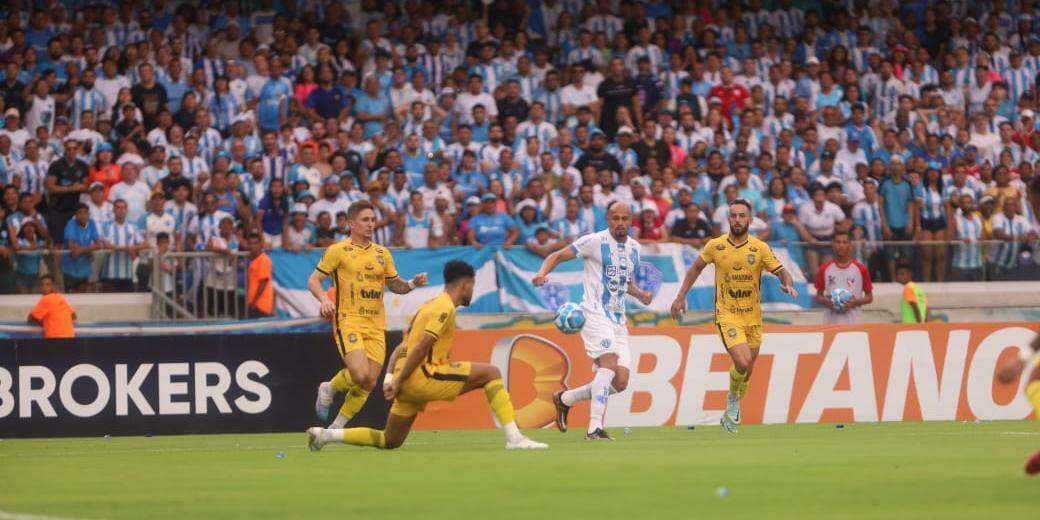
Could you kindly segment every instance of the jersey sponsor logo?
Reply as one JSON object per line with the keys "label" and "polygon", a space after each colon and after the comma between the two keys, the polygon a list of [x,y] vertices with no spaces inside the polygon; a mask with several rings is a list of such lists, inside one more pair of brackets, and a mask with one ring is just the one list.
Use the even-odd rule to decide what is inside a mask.
{"label": "jersey sponsor logo", "polygon": [[731,298],[738,299],[749,298],[753,295],[753,291],[749,289],[738,289],[728,288],[727,293]]}
{"label": "jersey sponsor logo", "polygon": [[365,265],[365,269],[368,270],[374,270],[375,268],[373,264],[369,263]]}
{"label": "jersey sponsor logo", "polygon": [[722,251],[725,250],[725,245],[723,244],[718,244],[717,243],[716,248],[718,251]]}
{"label": "jersey sponsor logo", "polygon": [[373,289],[360,289],[360,296],[365,299],[370,299],[375,300],[382,299],[382,291]]}
{"label": "jersey sponsor logo", "polygon": [[363,281],[364,277],[362,273],[360,272],[358,272],[356,276],[356,280],[359,282]]}
{"label": "jersey sponsor logo", "polygon": [[748,250],[752,253],[756,253],[758,252],[758,248],[754,246],[750,246]]}
{"label": "jersey sponsor logo", "polygon": [[754,281],[754,275],[747,273],[739,273],[733,274],[727,273],[724,277],[724,282],[747,282]]}
{"label": "jersey sponsor logo", "polygon": [[618,266],[616,265],[608,265],[606,271],[606,275],[609,277],[616,277],[618,274]]}
{"label": "jersey sponsor logo", "polygon": [[735,264],[732,266],[732,270],[737,271],[741,271],[743,268],[743,266],[738,263],[739,264]]}
{"label": "jersey sponsor logo", "polygon": [[611,341],[609,338],[605,338],[600,342],[600,346],[605,349],[609,349],[611,346]]}

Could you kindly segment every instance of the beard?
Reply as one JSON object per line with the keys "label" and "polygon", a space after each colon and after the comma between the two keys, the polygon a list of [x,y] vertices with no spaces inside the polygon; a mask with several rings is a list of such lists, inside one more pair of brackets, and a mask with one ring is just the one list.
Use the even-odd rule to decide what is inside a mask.
{"label": "beard", "polygon": [[731,235],[741,236],[747,233],[747,227],[740,224],[731,225]]}

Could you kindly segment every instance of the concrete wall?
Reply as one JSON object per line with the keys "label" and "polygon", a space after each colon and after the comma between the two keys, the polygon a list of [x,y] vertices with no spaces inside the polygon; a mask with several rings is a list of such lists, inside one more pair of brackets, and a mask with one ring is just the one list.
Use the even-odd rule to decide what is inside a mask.
{"label": "concrete wall", "polygon": [[[151,293],[112,293],[110,294],[68,294],[66,297],[77,314],[79,323],[98,322],[113,322],[144,321],[150,319]],[[9,322],[24,322],[40,297],[39,295],[0,295],[0,321]]]}

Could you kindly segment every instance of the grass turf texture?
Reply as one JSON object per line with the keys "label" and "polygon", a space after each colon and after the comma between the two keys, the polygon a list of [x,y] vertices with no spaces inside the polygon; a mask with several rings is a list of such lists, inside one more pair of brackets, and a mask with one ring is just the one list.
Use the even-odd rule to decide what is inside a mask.
{"label": "grass turf texture", "polygon": [[1035,513],[1040,478],[1026,477],[1021,469],[1026,456],[1040,448],[1040,422],[960,423],[962,422],[855,424],[744,426],[738,435],[727,435],[720,427],[660,428],[612,429],[616,442],[584,442],[580,427],[566,434],[547,430],[527,433],[552,445],[546,452],[505,452],[500,431],[415,432],[397,452],[330,445],[318,454],[305,450],[306,434],[279,434],[17,440],[0,441],[0,512],[84,518],[376,518],[414,515],[418,518],[689,518],[717,512],[728,518],[972,518],[1027,517]]}

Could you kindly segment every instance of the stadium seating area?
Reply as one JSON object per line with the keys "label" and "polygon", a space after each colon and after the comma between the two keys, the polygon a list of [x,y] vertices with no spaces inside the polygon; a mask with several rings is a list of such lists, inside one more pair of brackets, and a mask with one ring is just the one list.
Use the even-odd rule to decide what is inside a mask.
{"label": "stadium seating area", "polygon": [[615,201],[632,206],[637,240],[699,244],[727,230],[728,200],[747,198],[757,214],[751,232],[787,248],[808,274],[824,259],[835,231],[851,231],[859,257],[880,281],[890,279],[894,259],[911,260],[921,281],[1036,278],[1040,224],[1027,192],[1039,189],[1040,7],[1035,1],[716,1],[544,0],[527,2],[256,0],[215,1],[66,1],[9,3],[0,20],[0,185],[0,293],[32,292],[42,271],[60,273],[67,291],[145,289],[156,251],[235,251],[250,233],[260,233],[267,247],[303,252],[347,237],[346,209],[356,200],[371,200],[378,208],[377,243],[414,249],[450,245],[526,247],[542,255],[582,234],[605,227],[605,207]]}

